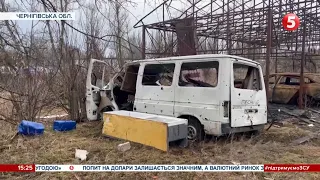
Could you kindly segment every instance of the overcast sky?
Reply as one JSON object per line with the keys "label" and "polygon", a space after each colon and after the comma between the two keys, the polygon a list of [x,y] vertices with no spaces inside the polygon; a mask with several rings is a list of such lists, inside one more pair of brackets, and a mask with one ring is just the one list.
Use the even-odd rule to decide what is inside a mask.
{"label": "overcast sky", "polygon": [[[125,7],[127,12],[128,12],[129,18],[129,24],[131,27],[140,19],[155,8],[160,4],[162,0],[147,0],[145,3],[145,0],[133,0],[135,3],[133,5],[129,5]],[[155,12],[153,13],[144,20],[144,23],[150,23],[162,20],[162,8]],[[23,30],[24,31],[28,30],[31,26],[30,21],[27,21],[19,20],[18,23]],[[184,4],[179,1],[181,0],[174,0],[172,4],[176,7],[181,8],[185,6]],[[75,19],[76,23],[82,15],[83,17],[83,12],[80,11],[82,10],[77,10],[73,12],[77,13],[76,14],[76,21]],[[165,16],[166,20],[169,17]],[[175,11],[174,14],[176,14]]]}

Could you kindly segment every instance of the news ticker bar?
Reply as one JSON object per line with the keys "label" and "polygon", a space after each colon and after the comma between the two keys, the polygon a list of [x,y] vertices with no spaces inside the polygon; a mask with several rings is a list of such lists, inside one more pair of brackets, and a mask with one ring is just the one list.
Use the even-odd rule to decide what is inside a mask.
{"label": "news ticker bar", "polygon": [[49,165],[27,164],[0,164],[0,172],[320,172],[320,164],[273,164],[251,165]]}
{"label": "news ticker bar", "polygon": [[0,12],[0,20],[75,20],[75,13],[73,12],[68,13],[64,12]]}

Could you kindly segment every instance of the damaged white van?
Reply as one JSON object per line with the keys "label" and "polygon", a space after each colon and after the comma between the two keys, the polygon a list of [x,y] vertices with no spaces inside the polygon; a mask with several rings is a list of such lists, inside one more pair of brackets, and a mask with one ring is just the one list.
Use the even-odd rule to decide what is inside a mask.
{"label": "damaged white van", "polygon": [[[230,133],[250,131],[261,131],[267,122],[267,104],[266,93],[262,70],[260,64],[252,60],[236,56],[217,54],[211,54],[209,55],[200,55],[173,57],[135,61],[126,64],[123,71],[112,77],[109,83],[103,82],[107,79],[106,74],[108,65],[103,61],[92,59],[89,66],[87,79],[86,106],[87,116],[89,120],[98,120],[101,112],[116,110],[138,111],[139,112],[185,118],[188,119],[188,138],[191,140],[202,140],[205,134],[210,135],[219,136]],[[98,75],[94,68],[94,66],[101,68]]]}

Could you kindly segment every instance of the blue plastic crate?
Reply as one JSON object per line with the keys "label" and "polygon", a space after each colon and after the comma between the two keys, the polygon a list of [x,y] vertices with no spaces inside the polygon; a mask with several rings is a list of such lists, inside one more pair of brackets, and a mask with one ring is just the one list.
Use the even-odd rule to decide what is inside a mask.
{"label": "blue plastic crate", "polygon": [[18,132],[19,134],[28,135],[39,135],[43,134],[45,128],[43,124],[41,123],[34,122],[30,121],[22,120],[18,127]]}
{"label": "blue plastic crate", "polygon": [[53,130],[58,131],[69,131],[75,129],[76,129],[76,123],[75,121],[67,120],[55,120],[53,124]]}

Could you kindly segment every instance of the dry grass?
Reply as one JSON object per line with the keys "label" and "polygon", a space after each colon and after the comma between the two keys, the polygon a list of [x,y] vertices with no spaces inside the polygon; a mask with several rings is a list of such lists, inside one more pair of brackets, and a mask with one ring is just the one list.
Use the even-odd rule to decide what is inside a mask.
{"label": "dry grass", "polygon": [[[1,163],[25,163],[48,164],[232,164],[232,162],[238,162],[242,164],[285,163],[315,163],[320,162],[320,153],[319,148],[320,142],[316,140],[303,145],[291,146],[290,142],[295,139],[308,134],[309,131],[292,126],[277,128],[272,128],[268,131],[260,135],[251,138],[243,135],[236,135],[234,139],[222,138],[217,139],[197,145],[192,145],[186,149],[182,149],[177,147],[173,147],[167,153],[137,144],[132,144],[132,149],[124,153],[118,152],[115,147],[123,141],[106,138],[101,135],[101,123],[97,122],[79,124],[76,130],[64,133],[52,131],[50,125],[46,124],[46,130],[44,135],[37,137],[24,137],[23,142],[24,148],[17,148],[17,144],[18,140],[15,140],[0,153]],[[206,173],[158,173],[154,172],[146,173],[78,173],[76,174],[65,172],[59,173],[43,173],[23,174],[13,173],[0,175],[0,179],[69,179],[153,179],[157,176],[157,179],[234,179],[263,179],[267,178],[276,179],[320,179],[320,174],[312,173]],[[75,148],[85,149],[89,151],[88,160],[85,162],[79,162],[74,159]],[[14,133],[15,128],[10,128],[7,126],[1,132],[2,145],[8,145],[7,141]]]}
{"label": "dry grass", "polygon": [[[13,110],[13,106],[12,102],[7,99],[10,99],[10,95],[8,92],[4,93],[5,92],[0,92],[0,119],[3,118],[7,120],[6,118],[8,118],[12,117]],[[42,112],[39,112],[37,117],[39,120],[39,116],[46,116],[59,115],[63,115],[67,113],[64,109],[55,107],[56,106],[47,106],[40,111]],[[13,123],[17,123],[16,121],[12,120],[8,120],[8,121]],[[46,119],[49,120],[53,120],[51,119]],[[59,118],[62,119],[64,118]],[[1,131],[0,133],[1,135]]]}

